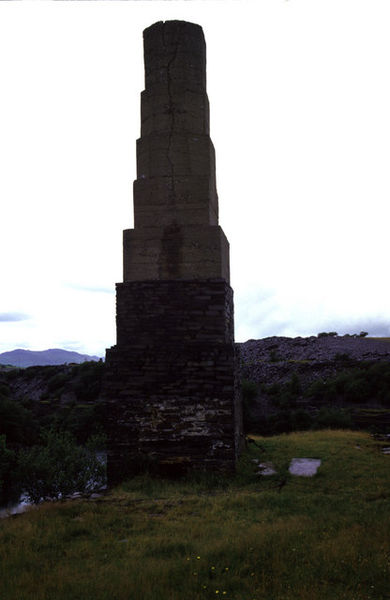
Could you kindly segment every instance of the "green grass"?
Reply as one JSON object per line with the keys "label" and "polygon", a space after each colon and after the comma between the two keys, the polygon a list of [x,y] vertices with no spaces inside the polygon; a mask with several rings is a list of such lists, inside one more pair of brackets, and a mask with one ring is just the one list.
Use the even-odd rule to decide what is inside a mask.
{"label": "green grass", "polygon": [[[177,482],[154,480],[147,476],[135,478],[96,501],[81,500],[40,506],[23,515],[0,522],[0,597],[10,600],[171,600],[225,598],[231,600],[384,600],[390,598],[390,457],[380,453],[380,444],[363,432],[325,431],[299,433],[268,438],[255,438],[265,451],[251,443],[234,478],[199,477]],[[294,457],[322,458],[322,464],[315,478],[291,477],[288,472],[288,462]],[[280,472],[277,476],[258,478],[253,471],[253,458],[273,462]]]}

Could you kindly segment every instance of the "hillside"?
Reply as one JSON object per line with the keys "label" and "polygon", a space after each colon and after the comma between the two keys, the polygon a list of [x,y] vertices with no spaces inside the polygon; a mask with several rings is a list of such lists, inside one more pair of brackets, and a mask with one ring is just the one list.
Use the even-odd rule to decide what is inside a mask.
{"label": "hillside", "polygon": [[68,363],[75,363],[79,364],[86,361],[97,361],[101,358],[97,356],[91,356],[61,349],[50,349],[42,351],[35,351],[20,349],[16,349],[16,350],[0,353],[0,365],[10,365],[23,368],[33,366],[59,365]]}
{"label": "hillside", "polygon": [[[335,336],[315,337],[305,338],[271,337],[259,340],[250,340],[237,346],[240,353],[243,379],[252,384],[250,401],[246,403],[247,426],[252,430],[258,430],[263,433],[273,428],[271,421],[278,421],[276,431],[287,431],[296,428],[306,428],[313,417],[330,410],[341,419],[340,425],[369,427],[373,426],[384,429],[390,429],[390,341],[386,339],[365,338],[356,336]],[[298,421],[293,418],[300,411]]]}
{"label": "hillside", "polygon": [[239,349],[243,368],[243,377],[258,383],[277,383],[284,382],[290,379],[292,374],[296,373],[307,383],[319,378],[327,379],[346,367],[359,361],[390,361],[390,342],[381,338],[363,338],[350,336],[320,337],[320,338],[314,336],[305,338],[272,337],[256,340],[251,340],[237,345]]}
{"label": "hillside", "polygon": [[36,366],[20,369],[15,368],[0,370],[0,435],[5,434],[7,439],[7,445],[33,444],[37,442],[42,431],[51,427],[71,432],[79,442],[84,442],[89,436],[103,429],[103,415],[101,410],[100,395],[101,383],[104,371],[104,362],[90,361],[75,365],[58,365]]}
{"label": "hillside", "polygon": [[[299,338],[274,337],[237,344],[241,358],[241,373],[243,382],[245,432],[268,434],[319,427],[351,427],[390,432],[390,341],[351,337]],[[8,443],[18,443],[27,438],[33,442],[40,427],[59,426],[72,432],[81,441],[103,426],[103,414],[100,401],[100,390],[105,364],[91,361],[76,365],[68,364],[6,369],[0,371],[0,433],[7,434]],[[69,362],[75,353],[67,353]]]}

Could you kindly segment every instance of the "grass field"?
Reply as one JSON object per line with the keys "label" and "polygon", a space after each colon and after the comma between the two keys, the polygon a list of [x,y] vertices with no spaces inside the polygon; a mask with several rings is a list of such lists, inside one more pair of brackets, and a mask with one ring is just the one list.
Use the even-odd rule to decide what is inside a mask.
{"label": "grass field", "polygon": [[[136,478],[96,501],[81,500],[42,505],[25,514],[0,521],[0,598],[10,600],[189,600],[220,598],[239,600],[390,600],[390,456],[382,455],[379,443],[365,433],[340,431],[298,433],[268,438],[255,438],[262,448],[251,443],[234,478],[200,478],[177,482],[154,480],[147,476]],[[322,464],[315,478],[293,477],[287,471],[292,457],[322,458]],[[274,462],[279,475],[260,478],[254,474],[253,458]]]}

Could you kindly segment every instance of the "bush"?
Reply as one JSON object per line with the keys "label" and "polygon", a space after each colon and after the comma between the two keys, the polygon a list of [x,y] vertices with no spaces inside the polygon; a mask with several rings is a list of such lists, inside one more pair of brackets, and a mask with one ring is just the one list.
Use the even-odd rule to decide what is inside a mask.
{"label": "bush", "polygon": [[251,405],[257,396],[258,392],[258,387],[256,383],[252,381],[243,378],[242,383],[242,397],[244,405]]}
{"label": "bush", "polygon": [[74,373],[77,374],[77,378],[72,387],[77,396],[78,400],[81,402],[89,402],[94,401],[98,398],[100,391],[102,378],[104,373],[105,365],[103,361],[100,362],[90,361],[82,363],[76,367],[74,367]]}
{"label": "bush", "polygon": [[0,504],[5,504],[17,498],[20,493],[20,484],[18,484],[17,467],[17,460],[16,453],[6,447],[6,436],[0,434]]}
{"label": "bush", "polygon": [[255,402],[255,400],[258,394],[258,387],[256,383],[246,379],[242,379],[242,391],[243,413],[243,423],[244,431],[248,431],[251,429],[252,421],[251,410]]}
{"label": "bush", "polygon": [[344,371],[332,378],[325,381],[319,380],[312,383],[305,393],[305,397],[310,399],[315,402],[334,404],[341,401],[351,403],[372,403],[377,402],[390,407],[390,363],[385,361],[373,363],[363,362],[356,367]]}
{"label": "bush", "polygon": [[46,435],[45,445],[21,450],[19,454],[20,477],[23,482],[23,488],[31,502],[37,503],[43,499],[61,499],[74,492],[88,493],[102,486],[105,481],[105,466],[96,457],[94,451],[77,445],[73,437],[67,432],[57,433],[51,429]]}
{"label": "bush", "polygon": [[275,394],[274,401],[275,405],[282,409],[295,408],[298,400],[301,395],[302,391],[302,386],[297,373],[293,373],[290,380],[280,385]]}
{"label": "bush", "polygon": [[331,331],[333,332],[321,332],[317,334],[318,339],[319,338],[328,337],[337,337],[339,333]]}
{"label": "bush", "polygon": [[91,404],[79,404],[75,403],[69,404],[50,412],[41,419],[41,425],[45,430],[52,429],[59,431],[67,431],[76,439],[79,444],[85,444],[90,437],[97,434],[104,429],[105,422],[104,405],[102,401]]}
{"label": "bush", "polygon": [[314,427],[316,429],[322,429],[326,428],[335,429],[348,429],[352,428],[354,424],[350,413],[345,410],[341,409],[325,407],[320,410],[315,420]]}
{"label": "bush", "polygon": [[37,423],[31,411],[30,411],[17,402],[7,397],[0,397],[0,435],[6,435],[9,444],[31,444],[37,441],[39,428]]}

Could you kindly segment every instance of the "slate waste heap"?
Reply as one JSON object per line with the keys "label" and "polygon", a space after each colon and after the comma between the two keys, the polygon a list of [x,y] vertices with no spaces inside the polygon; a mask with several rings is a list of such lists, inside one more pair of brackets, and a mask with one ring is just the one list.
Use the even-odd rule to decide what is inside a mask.
{"label": "slate waste heap", "polygon": [[124,281],[117,284],[117,344],[106,351],[106,373],[104,385],[108,439],[108,479],[111,484],[118,482],[146,462],[159,472],[175,474],[192,469],[232,471],[239,453],[242,437],[241,399],[238,391],[237,360],[234,342],[233,293],[229,283],[229,244],[218,222],[218,202],[215,171],[215,153],[209,134],[209,105],[206,90],[206,48],[202,27],[183,21],[157,22],[144,31],[145,88],[141,95],[141,137],[137,141],[137,178],[134,184],[134,228],[125,230],[123,235]]}

